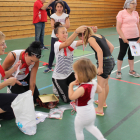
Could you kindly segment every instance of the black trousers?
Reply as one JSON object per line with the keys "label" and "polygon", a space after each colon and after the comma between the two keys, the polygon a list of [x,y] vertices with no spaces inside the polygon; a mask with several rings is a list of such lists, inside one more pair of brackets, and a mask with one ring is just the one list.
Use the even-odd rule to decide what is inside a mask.
{"label": "black trousers", "polygon": [[53,83],[58,92],[58,93],[60,97],[63,101],[63,102],[67,103],[71,101],[69,98],[68,93],[68,88],[70,83],[74,81],[75,81],[75,77],[73,72],[70,76],[65,79],[60,80],[62,79],[56,79],[52,78]]}
{"label": "black trousers", "polygon": [[[25,92],[29,90],[30,82],[29,84],[30,80],[30,72],[27,77],[25,79],[21,80],[18,81],[21,81],[19,82],[24,81],[28,83],[28,86],[21,86],[17,84],[15,84],[15,85],[11,87],[11,92],[16,94],[20,94]],[[35,104],[36,102],[37,97],[38,99],[39,93],[39,92],[37,87],[35,84],[35,88],[33,96],[34,102]],[[9,85],[8,87],[10,87]]]}
{"label": "black trousers", "polygon": [[7,112],[3,113],[0,113],[0,119],[4,119],[9,120],[14,118],[15,117],[13,111],[11,107],[11,104],[13,101],[17,96],[17,94],[9,93],[0,93],[0,108],[5,111]]}
{"label": "black trousers", "polygon": [[[130,60],[134,60],[134,56],[132,56],[130,48],[128,44],[123,42],[123,41],[120,37],[119,39],[120,45],[120,49],[118,57],[118,60],[124,61],[123,60],[124,57],[126,54],[128,48],[128,59]],[[128,41],[136,41],[140,38],[134,38],[132,39],[128,39]]]}
{"label": "black trousers", "polygon": [[54,60],[55,55],[54,50],[54,45],[57,40],[57,38],[53,38],[52,36],[51,41],[51,49],[49,57],[49,66],[47,67],[51,68]]}

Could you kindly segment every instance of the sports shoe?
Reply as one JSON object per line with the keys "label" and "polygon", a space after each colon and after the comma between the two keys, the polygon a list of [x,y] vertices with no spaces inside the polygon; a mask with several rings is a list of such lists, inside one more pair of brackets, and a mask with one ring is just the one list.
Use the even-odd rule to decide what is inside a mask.
{"label": "sports shoe", "polygon": [[121,79],[122,78],[122,74],[121,71],[117,71],[116,75],[116,79]]}
{"label": "sports shoe", "polygon": [[44,46],[40,49],[43,50],[48,50],[50,49]]}
{"label": "sports shoe", "polygon": [[[132,70],[133,71],[129,71],[129,75],[133,76],[134,77],[139,78],[140,76],[136,71]],[[134,75],[133,73],[134,71]]]}
{"label": "sports shoe", "polygon": [[52,64],[53,68],[56,64],[54,63]]}
{"label": "sports shoe", "polygon": [[48,72],[52,71],[52,68],[46,68],[48,69],[44,70],[44,73],[48,73]]}

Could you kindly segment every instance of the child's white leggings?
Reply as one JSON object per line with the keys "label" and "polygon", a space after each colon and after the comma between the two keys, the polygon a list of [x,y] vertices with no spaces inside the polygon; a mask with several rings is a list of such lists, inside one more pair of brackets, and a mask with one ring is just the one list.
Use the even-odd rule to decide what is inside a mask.
{"label": "child's white leggings", "polygon": [[82,107],[76,107],[77,113],[76,117],[75,118],[75,131],[77,140],[84,140],[84,138],[83,129],[86,128],[86,130],[87,130],[99,140],[106,140],[98,128],[95,126],[94,125],[95,120],[96,116],[94,107],[89,106],[91,107],[89,107],[86,106]]}

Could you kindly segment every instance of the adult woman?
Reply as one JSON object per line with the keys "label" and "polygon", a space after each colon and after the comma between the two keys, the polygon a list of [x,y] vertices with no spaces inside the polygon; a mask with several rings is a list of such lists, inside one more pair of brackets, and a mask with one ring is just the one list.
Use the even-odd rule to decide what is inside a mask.
{"label": "adult woman", "polygon": [[[13,109],[12,111],[11,105],[12,101],[18,96],[15,94],[0,93],[0,119],[10,119],[14,118]],[[2,68],[0,63],[0,88],[1,89],[9,85],[12,86],[16,83],[16,78],[13,77],[8,79],[5,81],[1,83],[1,79],[3,79],[9,77],[9,75],[11,75],[15,70],[16,72],[17,67],[20,65],[20,61],[16,64],[15,65],[15,66],[8,71],[6,72],[4,72],[3,68]],[[3,55],[5,50],[7,47],[5,41],[5,36],[0,30],[0,55]],[[0,60],[1,62],[1,58]]]}
{"label": "adult woman", "polygon": [[[41,43],[37,41],[35,41],[30,44],[30,46],[25,50],[15,50],[10,52],[5,59],[5,60],[2,65],[4,70],[7,70],[14,66],[17,61],[21,60],[22,65],[20,69],[20,71],[17,76],[17,80],[18,80],[15,85],[10,88],[11,92],[14,93],[19,94],[24,92],[30,89],[32,91],[34,98],[34,102],[36,102],[36,98],[38,98],[39,92],[36,86],[36,76],[39,64],[39,59],[41,56]],[[27,82],[26,86],[21,83],[21,82]],[[15,76],[15,75],[16,72],[11,75],[11,76]]]}
{"label": "adult woman", "polygon": [[[88,43],[95,53],[95,57],[97,61],[97,66],[98,70],[97,79],[99,86],[103,87],[102,88],[102,92],[98,95],[98,100],[94,102],[99,105],[98,106],[95,110],[96,110],[96,115],[103,116],[104,116],[103,107],[107,107],[106,102],[107,97],[109,92],[109,85],[108,83],[109,77],[115,65],[115,62],[113,56],[111,55],[114,49],[114,47],[103,35],[95,34],[93,30],[89,27],[88,27],[86,31],[85,31],[83,35],[84,41],[85,46]],[[79,38],[82,38],[82,34],[78,34]]]}
{"label": "adult woman", "polygon": [[53,64],[55,54],[54,53],[54,44],[57,40],[57,38],[54,33],[54,25],[56,22],[60,22],[64,27],[66,27],[67,30],[70,26],[69,15],[65,13],[64,12],[64,3],[62,1],[58,1],[56,2],[55,3],[55,8],[56,12],[50,16],[51,20],[51,26],[53,30],[52,32],[51,39],[51,49],[49,59],[49,64],[47,69],[43,71],[45,72],[43,73],[47,73],[51,71],[52,71],[52,62]]}
{"label": "adult woman", "polygon": [[135,77],[140,77],[140,75],[135,71],[134,70],[134,56],[131,55],[131,52],[128,44],[130,40],[131,41],[138,41],[136,42],[140,43],[140,29],[139,20],[139,16],[137,11],[135,11],[137,3],[136,4],[136,0],[126,0],[124,6],[124,10],[119,11],[119,12],[116,18],[117,18],[117,23],[116,28],[119,35],[120,49],[119,56],[118,54],[117,66],[118,70],[117,71],[116,78],[120,79],[121,77],[122,79],[121,68],[123,61],[123,59],[126,53],[126,52],[128,48],[128,60],[130,68],[129,75],[131,75]]}

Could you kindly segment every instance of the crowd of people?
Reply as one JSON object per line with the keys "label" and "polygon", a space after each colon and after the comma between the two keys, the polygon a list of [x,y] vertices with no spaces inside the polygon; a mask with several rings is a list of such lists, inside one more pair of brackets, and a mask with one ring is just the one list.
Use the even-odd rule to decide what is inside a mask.
{"label": "crowd of people", "polygon": [[[27,49],[23,50],[14,50],[8,53],[1,67],[0,64],[0,79],[6,79],[0,85],[0,89],[7,87],[11,94],[1,93],[0,96],[0,119],[10,119],[14,118],[14,114],[12,110],[11,105],[12,101],[20,94],[31,89],[35,104],[39,94],[36,84],[36,76],[39,64],[39,60],[43,49],[49,49],[44,46],[44,34],[45,22],[47,22],[47,13],[50,18],[51,22],[52,33],[51,38],[51,48],[49,58],[49,63],[48,67],[43,73],[47,73],[53,70],[52,69],[54,58],[56,59],[56,63],[55,68],[53,72],[52,79],[53,84],[63,102],[68,103],[72,101],[75,103],[77,113],[75,119],[75,131],[77,140],[84,140],[83,129],[84,127],[99,140],[106,140],[96,126],[94,126],[96,115],[104,116],[104,112],[103,108],[107,107],[106,101],[109,91],[109,85],[108,83],[109,77],[115,65],[115,62],[112,54],[114,47],[103,35],[97,34],[97,27],[92,28],[84,25],[77,28],[69,38],[67,30],[70,26],[70,18],[69,20],[70,9],[68,5],[65,1],[59,0],[51,0],[46,4],[44,6],[45,0],[37,0],[34,4],[34,10],[33,23],[35,27],[35,41],[31,43]],[[136,77],[140,77],[140,76],[134,69],[134,56],[132,56],[129,45],[129,41],[136,41],[140,44],[140,33],[139,16],[136,10],[136,0],[126,0],[124,4],[124,9],[120,11],[116,17],[117,22],[116,27],[117,31],[119,35],[120,49],[117,62],[117,69],[116,78],[121,79],[122,77],[121,68],[123,61],[123,59],[128,49],[128,60],[130,68],[129,75]],[[79,46],[84,43],[85,47],[88,43],[91,48],[95,53],[95,57],[97,61],[97,68],[90,60],[86,58],[82,58],[78,60],[73,64],[73,51]],[[0,55],[3,55],[5,50],[7,47],[5,41],[5,35],[0,31]],[[20,71],[15,79],[14,77],[19,66],[20,66]],[[94,101],[94,97],[95,93],[99,93],[98,96],[98,100]],[[72,90],[75,85],[79,86],[76,91]],[[99,106],[94,109],[93,102]],[[23,81],[26,81],[26,86],[23,86]],[[79,41],[75,41],[76,37],[79,37]],[[93,80],[97,75],[97,82]]]}

